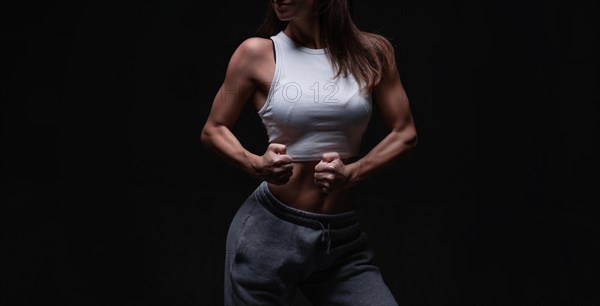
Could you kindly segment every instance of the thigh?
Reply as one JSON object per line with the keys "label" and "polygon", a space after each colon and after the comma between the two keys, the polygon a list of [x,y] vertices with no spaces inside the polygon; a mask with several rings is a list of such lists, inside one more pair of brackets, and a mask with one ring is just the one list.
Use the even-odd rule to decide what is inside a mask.
{"label": "thigh", "polygon": [[312,233],[310,229],[280,219],[268,212],[260,203],[248,213],[238,219],[239,228],[229,231],[236,234],[228,235],[225,278],[225,297],[226,305],[290,305],[298,284],[304,276],[310,265],[310,240],[318,240],[318,232]]}
{"label": "thigh", "polygon": [[374,251],[368,242],[366,234],[362,231],[356,243],[357,246],[348,254],[339,258],[328,268],[314,273],[301,284],[300,288],[311,303],[315,305],[346,305],[393,306],[398,304],[388,287],[384,281],[379,268],[373,264]]}

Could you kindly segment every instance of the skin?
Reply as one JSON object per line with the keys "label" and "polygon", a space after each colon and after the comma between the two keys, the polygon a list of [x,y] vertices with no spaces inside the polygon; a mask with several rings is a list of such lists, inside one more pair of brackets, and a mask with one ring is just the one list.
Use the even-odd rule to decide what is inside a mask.
{"label": "skin", "polygon": [[[341,160],[337,152],[324,152],[320,161],[300,162],[292,162],[286,151],[285,145],[273,143],[269,145],[264,154],[257,155],[245,149],[231,131],[246,103],[252,103],[257,111],[264,105],[275,70],[272,43],[270,39],[252,37],[242,42],[233,54],[229,62],[223,84],[215,96],[210,113],[202,130],[201,139],[204,144],[234,166],[242,169],[250,175],[260,180],[267,180],[270,191],[276,198],[290,206],[307,211],[330,214],[343,212],[355,208],[354,187],[360,182],[389,167],[402,156],[414,148],[417,143],[417,136],[407,96],[401,82],[395,62],[391,62],[381,81],[373,88],[372,97],[381,113],[381,119],[390,132],[362,158],[347,159]],[[284,32],[295,41],[306,47],[319,49],[324,47],[319,34],[319,24],[315,11],[315,0],[305,0],[293,1],[286,0],[273,4],[279,19],[289,22]]]}

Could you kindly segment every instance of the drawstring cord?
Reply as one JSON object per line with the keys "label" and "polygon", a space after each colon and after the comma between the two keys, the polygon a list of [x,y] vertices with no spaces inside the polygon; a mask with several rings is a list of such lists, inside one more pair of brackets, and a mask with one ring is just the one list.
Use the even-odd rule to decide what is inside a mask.
{"label": "drawstring cord", "polygon": [[317,221],[321,227],[322,232],[322,236],[321,241],[324,242],[327,238],[327,243],[326,254],[330,254],[331,237],[330,224],[331,223],[327,223],[327,228],[319,221]]}

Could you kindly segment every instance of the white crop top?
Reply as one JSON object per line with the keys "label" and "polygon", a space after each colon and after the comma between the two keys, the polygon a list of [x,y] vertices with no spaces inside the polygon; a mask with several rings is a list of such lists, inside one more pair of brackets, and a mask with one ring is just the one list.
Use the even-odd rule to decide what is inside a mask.
{"label": "white crop top", "polygon": [[319,161],[325,152],[338,152],[341,158],[347,158],[357,156],[363,135],[372,114],[372,100],[370,94],[359,93],[359,85],[351,74],[347,77],[340,76],[334,80],[335,71],[327,53],[327,49],[314,49],[301,46],[296,43],[282,31],[271,37],[275,50],[275,73],[265,103],[258,113],[267,131],[270,143],[278,143],[286,145],[287,153],[293,161]]}

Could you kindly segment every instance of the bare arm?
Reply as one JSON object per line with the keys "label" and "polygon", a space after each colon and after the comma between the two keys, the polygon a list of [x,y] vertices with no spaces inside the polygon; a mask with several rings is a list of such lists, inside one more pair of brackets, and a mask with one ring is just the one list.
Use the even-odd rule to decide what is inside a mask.
{"label": "bare arm", "polygon": [[418,141],[416,130],[413,120],[407,96],[401,82],[400,76],[392,55],[389,65],[385,71],[379,84],[373,90],[372,96],[374,101],[380,109],[381,116],[385,125],[389,129],[390,133],[374,147],[363,157],[355,162],[347,165],[348,166],[350,185],[354,185],[389,167],[402,156],[406,155],[409,151],[415,147]]}
{"label": "bare arm", "polygon": [[236,50],[230,59],[224,81],[217,93],[212,104],[211,110],[201,134],[201,140],[203,144],[229,163],[241,169],[255,177],[268,180],[277,183],[284,181],[291,176],[291,160],[285,153],[285,146],[274,144],[270,145],[265,155],[259,156],[245,149],[231,131],[247,101],[257,89],[256,85],[255,72],[265,60],[264,42],[256,38],[250,38],[243,42]]}

